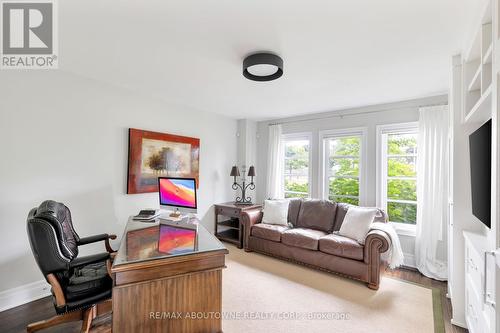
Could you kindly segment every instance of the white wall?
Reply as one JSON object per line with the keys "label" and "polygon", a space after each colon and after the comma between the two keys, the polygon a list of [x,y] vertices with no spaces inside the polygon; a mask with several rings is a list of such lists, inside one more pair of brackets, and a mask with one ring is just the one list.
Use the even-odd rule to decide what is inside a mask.
{"label": "white wall", "polygon": [[[259,122],[257,129],[257,172],[259,176],[257,180],[257,198],[261,201],[265,199],[265,179],[266,175],[268,136],[268,124],[273,123],[282,123],[283,134],[307,132],[312,133],[311,151],[312,157],[312,165],[310,166],[312,174],[312,182],[311,187],[312,197],[320,198],[319,163],[320,159],[319,152],[319,132],[323,130],[362,127],[367,127],[367,162],[365,166],[367,170],[366,195],[366,206],[376,206],[376,125],[418,121],[418,107],[446,102],[447,95],[431,97],[387,104],[312,115]],[[400,235],[402,246],[405,253],[405,264],[413,266],[414,262],[414,236]],[[345,116],[339,118],[340,114]]]}
{"label": "white wall", "polygon": [[[0,291],[12,288],[42,279],[29,247],[25,224],[28,211],[46,199],[58,200],[68,205],[72,212],[75,227],[81,236],[106,232],[121,235],[128,216],[145,207],[158,207],[157,193],[126,195],[128,139],[128,127],[197,137],[201,139],[200,160],[199,215],[207,229],[213,230],[213,203],[234,200],[229,174],[230,168],[237,160],[236,138],[237,124],[236,120],[206,112],[188,109],[144,96],[120,88],[59,71],[1,71],[0,80]],[[104,249],[100,244],[83,252]]]}

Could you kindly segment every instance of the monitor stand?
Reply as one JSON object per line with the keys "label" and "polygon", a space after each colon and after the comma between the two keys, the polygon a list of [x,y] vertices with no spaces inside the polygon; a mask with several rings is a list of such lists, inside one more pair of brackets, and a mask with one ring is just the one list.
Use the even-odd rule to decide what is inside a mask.
{"label": "monitor stand", "polygon": [[170,213],[169,216],[170,217],[175,218],[179,218],[181,217],[181,213],[179,209],[177,207],[176,210]]}

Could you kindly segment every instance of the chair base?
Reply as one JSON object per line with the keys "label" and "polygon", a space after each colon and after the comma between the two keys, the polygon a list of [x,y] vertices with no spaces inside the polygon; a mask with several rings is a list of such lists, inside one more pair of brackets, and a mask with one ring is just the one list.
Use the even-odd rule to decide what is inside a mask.
{"label": "chair base", "polygon": [[27,332],[29,333],[34,332],[61,324],[76,321],[83,320],[81,330],[82,333],[88,333],[92,325],[93,320],[98,316],[107,313],[111,312],[112,308],[112,304],[111,300],[107,300],[103,302],[95,305],[91,307],[83,310],[79,310],[65,313],[61,315],[57,315],[45,320],[32,323],[27,326]]}

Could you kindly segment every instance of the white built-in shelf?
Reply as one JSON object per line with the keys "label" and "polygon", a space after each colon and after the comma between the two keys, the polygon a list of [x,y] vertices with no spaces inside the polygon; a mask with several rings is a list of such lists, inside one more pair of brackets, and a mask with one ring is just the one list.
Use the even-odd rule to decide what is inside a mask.
{"label": "white built-in shelf", "polygon": [[492,98],[492,86],[490,85],[484,92],[476,103],[472,108],[465,116],[464,121],[468,123],[482,123],[486,121],[491,118]]}
{"label": "white built-in shelf", "polygon": [[468,87],[468,92],[477,91],[481,89],[481,66],[479,66],[472,78],[470,83]]}
{"label": "white built-in shelf", "polygon": [[490,44],[490,45],[487,49],[483,56],[483,64],[490,64],[492,62],[492,58],[493,44]]}

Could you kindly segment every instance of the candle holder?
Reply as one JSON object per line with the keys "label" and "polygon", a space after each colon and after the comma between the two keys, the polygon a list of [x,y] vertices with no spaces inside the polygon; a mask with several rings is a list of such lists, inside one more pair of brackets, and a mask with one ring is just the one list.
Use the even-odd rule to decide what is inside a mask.
{"label": "candle holder", "polygon": [[238,187],[241,191],[241,196],[237,196],[235,202],[237,204],[251,205],[252,203],[251,197],[247,197],[246,194],[247,189],[254,190],[255,186],[253,178],[255,177],[255,170],[254,166],[250,166],[248,173],[248,175],[251,179],[250,183],[246,184],[246,178],[244,175],[242,178],[242,182],[240,185],[237,181],[237,177],[241,176],[237,166],[233,166],[231,170],[230,176],[234,177],[234,181],[232,185],[233,190],[238,190]]}

